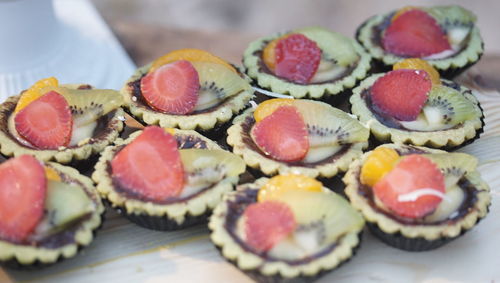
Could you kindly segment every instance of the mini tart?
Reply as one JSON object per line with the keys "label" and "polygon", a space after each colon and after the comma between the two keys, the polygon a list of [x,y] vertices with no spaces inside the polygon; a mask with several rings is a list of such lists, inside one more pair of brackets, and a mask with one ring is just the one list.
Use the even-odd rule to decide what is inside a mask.
{"label": "mini tart", "polygon": [[[184,115],[169,114],[157,111],[150,107],[145,101],[142,95],[140,84],[141,80],[151,69],[152,63],[151,63],[136,70],[134,74],[128,79],[121,90],[125,100],[125,108],[133,116],[148,125],[159,125],[160,127],[177,128],[187,130],[200,130],[205,132],[212,130],[225,123],[231,120],[235,114],[246,108],[248,103],[254,96],[253,92],[249,91],[243,91],[226,99],[220,104],[208,109]],[[246,80],[246,76],[240,75]]]}
{"label": "mini tart", "polygon": [[[124,113],[123,109],[119,108],[98,119],[97,127],[92,138],[80,141],[76,146],[62,147],[56,150],[52,149],[38,149],[20,142],[9,132],[8,121],[13,112],[20,97],[20,95],[10,97],[0,105],[0,152],[6,156],[18,156],[24,154],[30,154],[43,161],[53,161],[64,164],[74,161],[83,161],[89,159],[89,157],[100,152],[118,137],[124,126]],[[61,86],[72,89],[91,89],[91,85],[81,84],[66,84]]]}
{"label": "mini tart", "polygon": [[234,119],[233,124],[228,130],[227,143],[232,147],[235,154],[241,156],[249,167],[256,169],[268,176],[290,173],[295,174],[300,174],[315,178],[318,177],[332,177],[341,172],[347,171],[350,163],[362,154],[362,150],[368,146],[368,141],[342,145],[340,150],[325,159],[311,163],[306,163],[301,161],[290,163],[275,160],[260,150],[251,137],[250,132],[255,123],[253,115],[254,109],[248,109],[242,115],[238,116]]}
{"label": "mini tart", "polygon": [[[388,52],[384,50],[381,43],[382,33],[389,25],[393,16],[398,11],[393,11],[388,13],[374,16],[365,21],[356,31],[356,39],[369,53],[369,54],[380,67],[378,71],[386,71],[392,69],[392,65],[406,58]],[[440,59],[423,58],[441,73],[444,77],[451,78],[455,77],[474,64],[480,59],[484,51],[484,43],[480,34],[478,27],[472,23],[470,26],[470,32],[466,39],[465,45],[456,53]],[[440,7],[430,7],[428,8],[422,8],[427,12]],[[460,23],[450,23],[448,19],[447,24],[454,24],[458,25]]]}
{"label": "mini tart", "polygon": [[[373,193],[368,193],[371,189],[361,184],[360,177],[361,168],[371,152],[367,152],[359,159],[352,163],[343,180],[346,185],[345,192],[353,207],[360,211],[367,222],[367,225],[374,234],[384,242],[392,246],[409,251],[423,251],[437,248],[457,238],[474,227],[488,212],[491,199],[489,186],[481,178],[477,171],[465,174],[459,181],[460,188],[466,192],[466,197],[455,216],[437,222],[427,223],[410,223],[378,208],[375,203]],[[382,146],[395,149],[399,155],[438,153],[446,153],[445,151],[407,145],[387,144]]]}
{"label": "mini tart", "polygon": [[[223,194],[232,190],[234,185],[238,182],[238,177],[226,177],[218,183],[195,194],[162,203],[155,203],[151,201],[143,201],[119,190],[117,183],[113,181],[111,174],[111,161],[119,150],[136,138],[143,131],[137,131],[124,140],[119,138],[116,142],[114,146],[108,146],[103,152],[96,166],[92,178],[97,184],[97,189],[101,196],[108,201],[118,212],[126,217],[131,221],[139,225],[150,229],[159,230],[173,230],[183,228],[206,221],[207,216],[211,213],[212,209],[220,202]],[[176,128],[174,135],[177,140],[179,149],[193,148],[206,149],[221,149],[217,144],[194,131],[190,130],[177,130]]]}
{"label": "mini tart", "polygon": [[[337,268],[354,256],[360,244],[363,227],[345,233],[334,243],[329,245],[326,249],[306,258],[292,261],[270,258],[264,254],[257,254],[239,238],[234,231],[237,220],[241,217],[245,208],[249,205],[256,202],[257,195],[259,188],[267,182],[268,178],[260,178],[253,183],[245,184],[238,186],[236,191],[225,195],[223,200],[215,209],[208,225],[211,231],[211,239],[224,258],[258,282],[282,282],[290,280],[294,282],[310,282]],[[323,190],[333,194],[329,189],[323,188]]]}
{"label": "mini tart", "polygon": [[425,131],[418,131],[406,129],[400,125],[391,125],[380,115],[375,113],[372,109],[372,103],[369,97],[370,89],[376,80],[385,74],[375,74],[362,81],[360,85],[353,90],[353,94],[350,99],[351,107],[351,112],[358,117],[361,122],[369,127],[374,137],[382,143],[387,142],[410,144],[421,146],[426,146],[436,148],[455,148],[461,146],[478,138],[484,125],[484,115],[479,102],[473,94],[471,90],[465,87],[448,80],[442,79],[441,81],[443,85],[457,90],[475,105],[478,115],[474,119],[468,120],[454,127],[445,130]]}
{"label": "mini tart", "polygon": [[0,240],[0,264],[14,268],[32,268],[41,267],[55,263],[64,259],[73,257],[84,247],[89,245],[95,236],[96,230],[100,228],[102,224],[105,209],[91,179],[82,175],[75,169],[51,162],[49,162],[44,165],[55,170],[64,182],[70,182],[77,183],[85,192],[95,205],[95,210],[90,214],[67,229],[28,244],[15,244],[4,240]]}
{"label": "mini tart", "polygon": [[[306,84],[298,84],[277,76],[270,70],[263,61],[262,56],[263,51],[269,42],[282,36],[288,33],[278,33],[273,35],[261,38],[251,42],[244,53],[243,63],[246,70],[247,75],[253,79],[259,87],[280,94],[288,94],[296,98],[303,98],[320,99],[342,94],[355,86],[359,80],[365,78],[370,68],[370,63],[371,59],[367,52],[355,41],[348,38],[344,38],[344,44],[350,44],[352,49],[357,53],[358,57],[357,61],[351,63],[347,68],[346,72],[342,74],[337,78],[328,81]],[[289,32],[294,34],[294,31]]]}

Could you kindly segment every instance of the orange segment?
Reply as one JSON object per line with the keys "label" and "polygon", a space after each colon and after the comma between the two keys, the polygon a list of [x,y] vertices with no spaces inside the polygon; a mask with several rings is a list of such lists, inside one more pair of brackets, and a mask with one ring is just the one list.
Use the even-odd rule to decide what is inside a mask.
{"label": "orange segment", "polygon": [[277,38],[268,43],[264,49],[262,54],[262,58],[266,66],[272,71],[274,71],[276,61],[275,52],[276,46],[278,42],[281,38]]}
{"label": "orange segment", "polygon": [[378,147],[370,154],[365,162],[362,167],[360,177],[361,183],[372,187],[389,172],[393,169],[399,159],[399,154],[393,149],[385,147]]}
{"label": "orange segment", "polygon": [[431,79],[432,83],[432,84],[439,85],[441,84],[440,77],[440,76],[437,70],[425,60],[418,58],[409,58],[398,62],[393,66],[393,70],[402,69],[407,69],[422,70],[426,71]]}
{"label": "orange segment", "polygon": [[151,68],[148,73],[150,73],[162,66],[176,61],[182,60],[186,60],[192,62],[203,61],[217,63],[223,65],[236,73],[238,73],[234,67],[224,60],[204,50],[187,48],[173,51],[163,56],[156,59],[152,64]]}
{"label": "orange segment", "polygon": [[286,192],[294,190],[310,192],[322,192],[322,183],[312,178],[302,175],[289,174],[291,175],[279,175],[272,178],[264,185],[259,189],[257,200],[260,202],[271,200],[279,200],[281,195]]}
{"label": "orange segment", "polygon": [[29,104],[33,101],[37,99],[47,92],[42,91],[44,88],[54,86],[58,86],[58,80],[54,77],[50,77],[48,78],[42,79],[38,81],[27,90],[23,92],[18,102],[14,111],[14,114],[18,112]]}
{"label": "orange segment", "polygon": [[164,128],[164,130],[168,133],[172,135],[175,135],[175,128]]}
{"label": "orange segment", "polygon": [[44,167],[45,171],[46,179],[56,181],[61,181],[61,178],[57,171],[54,168],[46,166]]}
{"label": "orange segment", "polygon": [[277,98],[273,99],[270,99],[263,102],[258,105],[254,112],[254,118],[256,122],[259,122],[271,114],[278,108],[281,106],[293,106],[293,99],[285,98]]}
{"label": "orange segment", "polygon": [[402,8],[397,11],[392,18],[391,21],[393,21],[398,18],[398,17],[406,12],[411,11],[409,10],[419,9],[418,7],[414,6],[406,6]]}

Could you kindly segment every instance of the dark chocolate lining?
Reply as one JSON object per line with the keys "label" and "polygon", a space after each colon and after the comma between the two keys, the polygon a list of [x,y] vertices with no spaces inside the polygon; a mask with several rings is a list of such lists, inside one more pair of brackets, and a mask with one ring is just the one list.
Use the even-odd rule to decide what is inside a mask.
{"label": "dark chocolate lining", "polygon": [[[245,119],[241,125],[242,129],[240,135],[241,133],[243,143],[250,149],[258,153],[263,157],[270,158],[270,157],[260,150],[253,140],[250,133],[252,128],[255,123],[255,121],[252,115],[248,115]],[[298,166],[312,168],[316,166],[321,165],[332,163],[336,161],[342,157],[354,144],[345,144],[341,146],[341,149],[334,154],[322,160],[316,162],[310,163],[306,163],[301,161],[293,162],[289,162],[285,164],[292,166]]]}
{"label": "dark chocolate lining", "polygon": [[228,232],[234,241],[247,252],[253,253],[263,258],[267,261],[282,261],[292,265],[302,265],[324,256],[333,251],[338,246],[338,242],[346,235],[339,236],[338,241],[331,244],[326,248],[317,253],[301,259],[295,260],[285,260],[273,257],[266,252],[261,252],[254,249],[241,239],[236,233],[238,220],[242,217],[247,206],[253,203],[257,202],[257,195],[260,188],[249,187],[244,190],[240,191],[239,190],[234,199],[228,202],[228,210],[225,216],[224,227]]}
{"label": "dark chocolate lining", "polygon": [[[434,226],[450,224],[454,224],[466,216],[474,207],[478,200],[478,195],[480,192],[464,175],[458,182],[459,189],[462,189],[465,195],[464,199],[457,212],[454,216],[441,221],[431,222],[424,222],[423,218],[419,219],[414,219],[402,217],[391,213],[380,208],[376,205],[372,188],[368,186],[361,184],[360,179],[360,166],[355,173],[356,181],[358,184],[358,189],[357,193],[364,198],[371,207],[378,213],[382,214],[391,219],[404,225],[410,225],[414,226],[419,225],[430,226]],[[420,154],[425,154],[426,152],[415,148],[407,147],[408,150],[397,150],[399,155]]]}

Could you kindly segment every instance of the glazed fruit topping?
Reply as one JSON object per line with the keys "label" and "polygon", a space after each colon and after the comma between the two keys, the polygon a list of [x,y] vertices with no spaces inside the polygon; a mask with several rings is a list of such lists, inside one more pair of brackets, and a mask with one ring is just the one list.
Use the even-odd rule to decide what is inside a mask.
{"label": "glazed fruit topping", "polygon": [[417,57],[423,57],[427,56],[451,49],[451,47],[445,33],[434,18],[424,11],[417,9],[410,9],[394,19],[384,33],[382,39],[383,48],[387,51],[400,56]]}
{"label": "glazed fruit topping", "polygon": [[156,201],[161,201],[178,196],[182,191],[184,183],[184,171],[177,145],[176,139],[161,128],[156,126],[150,126],[145,128],[143,132],[116,154],[111,163],[112,173],[113,177],[126,189],[137,194],[144,199]]}
{"label": "glazed fruit topping", "polygon": [[276,75],[284,78],[296,83],[303,84],[308,84],[317,71],[321,58],[321,51],[315,42],[309,39],[305,36],[301,34],[292,34],[278,41],[275,51],[276,62],[274,71]]}
{"label": "glazed fruit topping", "polygon": [[416,119],[425,103],[432,86],[431,80],[426,72],[419,70],[400,69],[392,71],[377,79],[371,88],[371,99],[375,106],[379,108],[382,112],[402,121],[412,121]]}
{"label": "glazed fruit topping", "polygon": [[198,73],[192,64],[189,61],[181,60],[162,66],[153,72],[148,74],[141,79],[141,91],[147,103],[153,108],[167,113],[180,115],[190,113],[195,108],[198,98],[198,94],[200,87]]}
{"label": "glazed fruit topping", "polygon": [[312,178],[303,175],[293,174],[289,174],[287,175],[279,175],[272,178],[264,185],[259,189],[257,200],[260,202],[264,201],[273,200],[279,200],[281,196],[285,193],[289,191],[297,191],[322,192],[322,183]]}
{"label": "glazed fruit topping", "polygon": [[437,70],[425,60],[418,58],[409,58],[398,62],[393,66],[393,70],[403,69],[418,70],[422,70],[426,72],[434,85],[438,85],[441,84],[440,77],[440,76]]}
{"label": "glazed fruit topping", "polygon": [[151,68],[150,67],[149,73],[153,72],[162,66],[168,64],[175,62],[175,61],[184,60],[192,62],[210,62],[220,64],[231,70],[236,73],[237,73],[236,69],[231,65],[224,60],[208,52],[203,50],[190,48],[186,48],[173,51],[153,61]]}
{"label": "glazed fruit topping", "polygon": [[56,149],[62,146],[66,146],[70,143],[73,122],[70,108],[66,100],[58,93],[54,91],[50,91],[32,102],[18,112],[14,119],[16,130],[21,136],[37,148],[44,149]]}
{"label": "glazed fruit topping", "polygon": [[45,199],[47,187],[47,183],[43,166],[34,157],[27,155],[23,155],[4,162],[0,166],[0,238],[17,243],[24,242],[32,233],[43,216]]}
{"label": "glazed fruit topping", "polygon": [[389,172],[393,169],[399,159],[399,155],[394,149],[385,147],[378,147],[370,153],[362,167],[360,177],[361,183],[372,187]]}
{"label": "glazed fruit topping", "polygon": [[307,153],[309,146],[308,135],[306,125],[301,115],[295,107],[291,106],[281,106],[275,110],[272,114],[266,117],[254,126],[252,130],[252,136],[255,142],[264,153],[279,161],[291,162],[301,160]]}
{"label": "glazed fruit topping", "polygon": [[46,93],[41,91],[47,87],[58,87],[58,80],[52,76],[48,78],[42,79],[38,81],[28,89],[24,92],[22,94],[13,113],[17,113],[26,106]]}
{"label": "glazed fruit topping", "polygon": [[296,224],[292,210],[285,204],[278,201],[265,201],[252,204],[245,209],[244,216],[246,220],[245,223],[245,229],[246,241],[248,245],[261,252],[267,251],[289,235],[295,230]]}
{"label": "glazed fruit topping", "polygon": [[400,216],[410,218],[420,218],[432,213],[443,199],[446,188],[444,176],[440,169],[429,159],[417,154],[413,154],[404,157],[399,161],[397,165],[378,182],[374,185],[373,190],[377,198],[390,210]]}

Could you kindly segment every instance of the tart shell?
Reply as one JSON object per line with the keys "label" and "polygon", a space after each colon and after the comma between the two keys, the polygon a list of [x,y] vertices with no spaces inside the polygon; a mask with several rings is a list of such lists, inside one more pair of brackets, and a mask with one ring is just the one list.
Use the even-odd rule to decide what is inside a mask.
{"label": "tart shell", "polygon": [[[66,147],[55,150],[49,149],[38,149],[22,145],[9,133],[8,126],[8,120],[15,108],[20,97],[20,95],[10,97],[0,105],[0,152],[4,155],[9,157],[27,154],[32,155],[42,161],[54,161],[63,164],[84,161],[93,155],[100,153],[105,147],[113,142],[117,138],[124,127],[124,111],[120,107],[111,113],[107,126],[99,136],[83,140],[75,147]],[[62,86],[74,89],[85,87],[89,85],[81,85],[70,84]]]}
{"label": "tart shell", "polygon": [[43,267],[51,265],[64,259],[73,257],[83,248],[91,244],[96,232],[102,225],[105,209],[100,197],[95,189],[91,179],[80,174],[76,169],[58,164],[59,163],[49,162],[48,165],[58,171],[80,182],[87,193],[95,204],[97,208],[88,219],[82,220],[74,234],[74,241],[57,248],[49,248],[15,244],[0,240],[0,264],[4,265],[11,268],[22,269],[30,269]]}
{"label": "tart shell", "polygon": [[121,90],[123,96],[125,101],[125,107],[128,112],[137,119],[148,125],[159,125],[160,127],[177,128],[187,130],[198,130],[206,132],[222,125],[230,121],[234,115],[247,107],[249,102],[254,96],[253,91],[245,90],[229,98],[221,105],[212,111],[211,110],[196,114],[180,115],[176,115],[158,112],[141,102],[134,94],[136,88],[138,87],[140,92],[140,85],[134,86],[143,76],[147,74],[151,67],[151,63],[136,70],[134,74],[128,79]]}
{"label": "tart shell", "polygon": [[[439,59],[424,59],[435,68],[436,68],[443,77],[450,79],[454,78],[473,65],[482,57],[484,50],[484,43],[481,37],[478,27],[474,25],[471,29],[467,46],[462,50],[450,57]],[[382,15],[377,15],[368,19],[356,29],[356,37],[357,40],[368,52],[373,59],[374,67],[374,72],[385,72],[391,70],[394,64],[406,58],[386,52],[381,46],[373,41],[374,31],[379,30],[375,27],[379,25],[384,25],[387,18],[392,16],[393,12]]]}
{"label": "tart shell", "polygon": [[332,251],[308,262],[299,264],[291,264],[281,260],[270,261],[244,249],[229,233],[225,224],[225,218],[231,211],[228,202],[235,199],[238,193],[247,189],[260,187],[267,182],[268,178],[260,178],[253,183],[239,186],[236,191],[225,195],[223,201],[215,208],[214,212],[210,218],[209,225],[211,232],[211,240],[225,259],[252,278],[259,282],[310,282],[335,269],[352,258],[360,246],[362,233],[363,229],[350,232],[342,237],[340,241]]}
{"label": "tart shell", "polygon": [[[103,152],[96,166],[92,178],[97,184],[97,190],[101,195],[105,199],[110,203],[112,207],[131,221],[145,228],[156,230],[174,230],[205,222],[207,217],[215,206],[220,202],[223,194],[232,190],[234,186],[238,181],[238,177],[227,177],[217,184],[196,196],[185,201],[181,201],[168,204],[161,204],[129,198],[116,190],[113,184],[109,163],[115,155],[116,151],[120,146],[128,144],[138,136],[142,131],[137,131],[124,140],[119,138],[115,143],[115,146],[108,146]],[[203,142],[203,147],[209,149],[221,149],[216,143],[191,130],[176,130],[174,135],[177,137],[183,137],[188,140],[193,138]],[[200,143],[187,145],[181,148],[200,148]]]}
{"label": "tart shell", "polygon": [[348,93],[352,88],[356,86],[357,82],[365,78],[371,68],[370,63],[371,59],[368,53],[356,41],[352,40],[352,48],[358,53],[359,58],[352,72],[339,80],[332,82],[321,83],[304,85],[291,82],[280,78],[274,75],[262,71],[260,66],[261,58],[259,54],[265,47],[267,43],[283,35],[284,34],[275,34],[275,35],[264,37],[253,42],[248,46],[244,53],[243,63],[246,69],[247,75],[253,79],[259,87],[280,94],[290,95],[296,98],[327,99],[331,96]]}
{"label": "tart shell", "polygon": [[[360,85],[353,90],[353,94],[350,99],[351,107],[351,112],[359,118],[360,122],[368,126],[375,139],[382,143],[389,142],[431,147],[436,148],[455,149],[473,141],[478,138],[483,131],[484,123],[484,115],[478,100],[472,93],[472,91],[461,85],[459,91],[475,105],[477,113],[482,113],[473,119],[468,120],[454,128],[425,132],[416,131],[392,128],[385,125],[375,117],[365,101],[362,97],[363,92],[371,87],[378,78],[385,74],[375,74],[362,81]],[[451,83],[453,82],[446,80],[442,82]]]}
{"label": "tart shell", "polygon": [[[359,177],[362,165],[366,160],[370,152],[364,154],[361,158],[352,163],[343,180],[346,185],[345,193],[350,201],[352,206],[361,212],[373,234],[387,244],[400,249],[411,251],[424,251],[437,248],[459,237],[471,229],[483,218],[487,215],[491,201],[490,189],[486,182],[483,181],[477,171],[466,174],[466,178],[478,191],[477,195],[477,200],[464,216],[462,216],[457,220],[449,220],[444,223],[438,224],[414,224],[410,225],[401,223],[375,210],[368,202],[366,198],[359,193],[360,181]],[[420,147],[404,145],[387,144],[383,146],[406,152],[437,153],[446,153],[445,151]]]}
{"label": "tart shell", "polygon": [[272,159],[269,157],[248,147],[245,143],[242,134],[244,130],[242,125],[247,121],[253,121],[253,113],[254,109],[248,109],[242,114],[234,119],[233,124],[228,130],[227,142],[233,149],[234,153],[242,157],[247,165],[252,168],[260,171],[269,177],[278,174],[285,174],[287,173],[300,174],[315,178],[320,177],[330,178],[341,172],[347,171],[350,163],[362,154],[362,150],[368,146],[368,142],[357,143],[352,145],[338,158],[332,162],[316,165],[312,167],[296,166],[292,166],[286,163]]}

